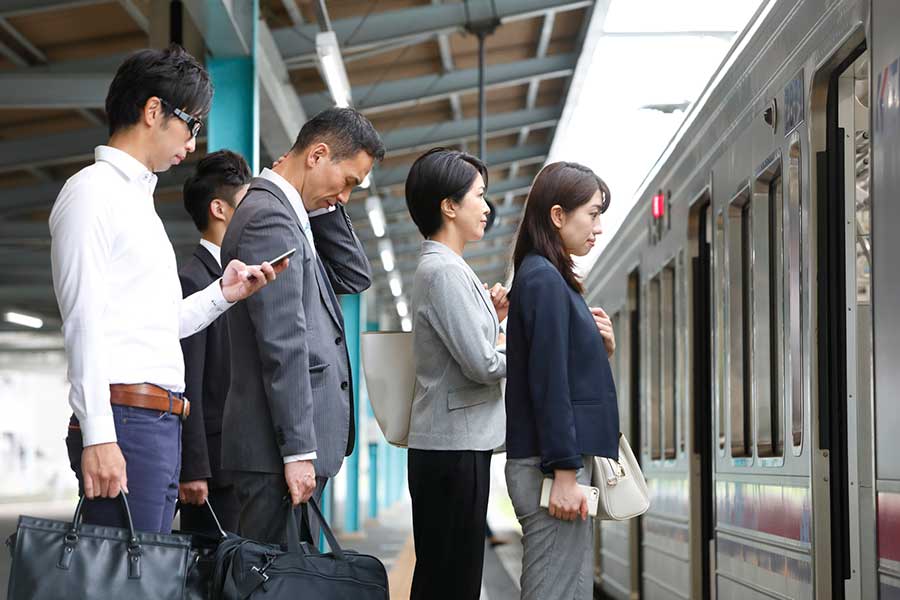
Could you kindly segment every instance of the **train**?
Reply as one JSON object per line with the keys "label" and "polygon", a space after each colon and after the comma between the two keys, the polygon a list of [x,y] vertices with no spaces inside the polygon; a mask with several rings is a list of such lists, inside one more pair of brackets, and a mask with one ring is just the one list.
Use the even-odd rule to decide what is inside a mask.
{"label": "train", "polygon": [[584,279],[586,301],[612,315],[618,346],[612,360],[620,404],[621,428],[638,455],[651,493],[651,509],[638,520],[596,523],[595,587],[601,597],[640,599],[900,598],[900,405],[895,396],[900,390],[900,119],[900,3],[896,0],[772,0],[763,2],[638,190],[636,203]]}

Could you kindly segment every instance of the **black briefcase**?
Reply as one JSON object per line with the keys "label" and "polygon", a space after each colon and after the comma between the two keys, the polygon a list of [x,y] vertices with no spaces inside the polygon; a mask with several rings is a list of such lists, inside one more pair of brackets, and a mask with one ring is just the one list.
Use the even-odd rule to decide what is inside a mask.
{"label": "black briefcase", "polygon": [[239,538],[230,538],[220,544],[217,552],[213,596],[216,600],[294,600],[300,598],[323,600],[385,600],[389,598],[387,573],[384,566],[377,558],[341,548],[314,500],[310,499],[308,504],[321,523],[321,528],[331,549],[330,553],[320,553],[310,541],[301,542],[294,511],[289,507],[287,546],[261,543]]}
{"label": "black briefcase", "polygon": [[[191,552],[183,600],[209,600],[212,596],[212,579],[215,566],[215,558],[218,547],[221,543],[230,537],[236,537],[234,533],[229,534],[224,531],[211,505],[207,498],[205,505],[209,512],[216,529],[216,533],[196,532],[183,529],[174,533],[190,536],[191,542]],[[176,515],[180,507],[180,502],[176,507]]]}
{"label": "black briefcase", "polygon": [[135,532],[125,493],[120,495],[129,526],[127,529],[103,526],[81,524],[81,514],[84,498],[80,498],[72,523],[25,516],[19,518],[17,531],[6,541],[13,556],[8,587],[8,600],[58,600],[62,598],[77,598],[81,600],[107,600],[111,598],[133,600],[181,599],[184,593],[186,578],[192,556],[190,535]]}

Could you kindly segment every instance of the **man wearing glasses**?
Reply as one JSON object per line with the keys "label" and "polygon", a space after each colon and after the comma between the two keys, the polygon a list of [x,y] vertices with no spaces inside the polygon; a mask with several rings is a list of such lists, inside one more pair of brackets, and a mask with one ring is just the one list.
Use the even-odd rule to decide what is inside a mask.
{"label": "man wearing glasses", "polygon": [[86,523],[125,526],[124,512],[117,497],[120,491],[127,492],[134,526],[141,531],[170,532],[179,483],[181,422],[190,412],[189,399],[184,398],[184,365],[179,340],[205,328],[234,303],[255,293],[288,265],[247,265],[234,259],[224,269],[222,278],[183,300],[174,251],[152,201],[157,175],[182,162],[195,148],[202,116],[208,113],[213,89],[206,71],[191,55],[175,45],[165,50],[142,50],[131,55],[119,68],[109,88],[106,104],[110,135],[108,143],[95,148],[95,162],[70,178],[59,194],[50,216],[52,274],[61,317],[71,387],[69,400],[73,410],[67,441],[70,461],[87,501],[83,513]]}

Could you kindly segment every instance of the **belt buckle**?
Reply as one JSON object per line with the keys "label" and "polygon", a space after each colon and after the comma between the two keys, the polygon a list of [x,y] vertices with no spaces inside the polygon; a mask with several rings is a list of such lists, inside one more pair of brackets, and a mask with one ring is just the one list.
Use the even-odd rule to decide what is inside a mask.
{"label": "belt buckle", "polygon": [[190,401],[186,397],[182,397],[182,410],[180,416],[182,423],[186,421],[187,417],[189,416],[190,408]]}

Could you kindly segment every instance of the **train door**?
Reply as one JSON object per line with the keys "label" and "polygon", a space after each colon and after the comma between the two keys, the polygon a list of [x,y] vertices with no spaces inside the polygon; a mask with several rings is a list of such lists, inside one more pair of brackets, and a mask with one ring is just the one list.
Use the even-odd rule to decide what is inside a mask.
{"label": "train door", "polygon": [[[632,448],[643,448],[643,438],[641,434],[642,410],[641,384],[642,380],[642,353],[641,310],[640,277],[639,270],[635,269],[628,277],[628,307],[630,314],[630,336],[631,340],[630,355],[630,413],[632,417],[630,423],[630,443]],[[642,549],[643,545],[642,534],[643,525],[641,517],[628,520],[629,529],[631,574],[630,599],[635,600],[642,598],[642,576],[643,570]],[[641,452],[637,452],[638,460],[640,460]]]}
{"label": "train door", "polygon": [[691,233],[692,271],[691,275],[692,329],[690,338],[692,343],[691,408],[693,414],[690,469],[691,527],[690,531],[692,596],[698,600],[709,600],[712,596],[712,577],[715,552],[713,546],[714,522],[713,493],[713,430],[712,397],[711,248],[712,209],[709,193],[705,192],[692,209],[690,229]]}
{"label": "train door", "polygon": [[832,599],[877,598],[875,509],[874,418],[872,284],[872,197],[870,193],[870,84],[869,53],[861,45],[832,74],[828,85],[826,152],[819,157],[820,178],[824,170],[824,189],[820,188],[819,231],[819,352],[820,444],[829,454],[830,545],[831,553],[830,571]]}

